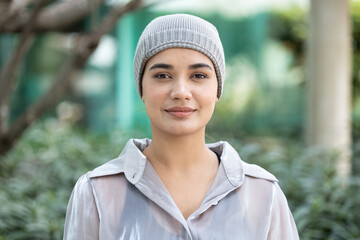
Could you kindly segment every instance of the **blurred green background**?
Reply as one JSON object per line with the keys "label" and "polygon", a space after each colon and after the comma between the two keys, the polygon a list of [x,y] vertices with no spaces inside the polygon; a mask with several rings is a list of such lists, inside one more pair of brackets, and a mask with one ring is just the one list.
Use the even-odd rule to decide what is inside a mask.
{"label": "blurred green background", "polygon": [[[183,12],[193,13],[213,23],[218,29],[224,46],[227,68],[224,94],[218,103],[213,118],[207,128],[207,142],[222,140],[229,141],[239,152],[241,157],[247,162],[258,164],[276,175],[287,198],[295,219],[301,239],[360,239],[360,96],[360,1],[352,1],[351,8],[353,42],[352,151],[352,175],[346,185],[336,175],[335,165],[338,154],[317,148],[305,146],[303,132],[305,117],[305,77],[304,46],[307,33],[307,4],[280,5],[276,8],[266,8],[261,5],[246,9],[239,14],[226,14],[212,10],[200,11],[184,8]],[[132,74],[132,62],[137,40],[146,24],[156,16],[179,11],[172,8],[154,7],[129,14],[122,18],[111,34],[105,36],[84,70],[80,72],[63,100],[28,130],[13,150],[0,158],[0,240],[35,239],[61,239],[66,208],[71,191],[78,177],[99,165],[117,156],[129,138],[151,137],[149,124],[144,107],[136,92]],[[47,90],[60,65],[69,54],[71,38],[58,33],[48,33],[38,36],[21,69],[20,77],[11,111],[13,119]],[[4,63],[16,39],[15,35],[1,35],[0,40],[0,64]],[[80,26],[86,28],[88,20]]]}

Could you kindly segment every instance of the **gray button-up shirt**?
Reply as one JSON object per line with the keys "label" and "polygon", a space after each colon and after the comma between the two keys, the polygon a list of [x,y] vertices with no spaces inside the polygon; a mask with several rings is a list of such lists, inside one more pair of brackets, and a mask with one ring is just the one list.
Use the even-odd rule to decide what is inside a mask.
{"label": "gray button-up shirt", "polygon": [[285,197],[279,186],[276,178],[271,174],[258,166],[245,163],[240,158],[237,152],[226,142],[208,144],[209,149],[221,156],[219,168],[213,183],[199,208],[186,219],[183,216],[155,171],[142,152],[150,144],[150,139],[131,139],[118,158],[112,160],[80,177],[73,190],[68,206],[65,224],[64,239],[83,240],[101,239],[106,240],[169,240],[176,239],[209,240],[213,239],[220,240],[236,239],[257,240],[263,239],[286,240],[299,239],[296,227]]}

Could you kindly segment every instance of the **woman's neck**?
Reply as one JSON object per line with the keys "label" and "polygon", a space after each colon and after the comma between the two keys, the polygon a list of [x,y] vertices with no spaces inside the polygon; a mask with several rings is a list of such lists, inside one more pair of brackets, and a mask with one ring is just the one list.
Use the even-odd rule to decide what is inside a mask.
{"label": "woman's neck", "polygon": [[153,134],[152,142],[150,144],[144,151],[144,155],[148,158],[149,162],[156,168],[158,167],[167,169],[169,171],[190,171],[193,169],[203,165],[204,164],[209,164],[209,159],[214,159],[214,153],[208,149],[205,143],[205,132],[200,132],[194,134],[183,136],[164,135]]}

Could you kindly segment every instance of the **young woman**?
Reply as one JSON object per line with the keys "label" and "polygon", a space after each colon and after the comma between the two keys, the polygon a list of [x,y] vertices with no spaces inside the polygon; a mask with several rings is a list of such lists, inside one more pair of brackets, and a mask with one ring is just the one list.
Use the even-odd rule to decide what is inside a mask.
{"label": "young woman", "polygon": [[152,139],[130,139],[119,157],[110,161],[81,177],[76,184],[69,202],[65,225],[64,239],[84,240],[99,239],[139,240],[146,239],[167,240],[176,239],[211,240],[240,239],[253,240],[262,239],[287,240],[298,239],[297,230],[285,197],[281,190],[275,177],[260,167],[243,162],[236,151],[226,142],[205,144],[205,128],[211,117],[216,103],[221,96],[225,74],[225,65],[223,49],[216,28],[208,22],[195,16],[183,14],[176,14],[156,18],[146,27],[139,40],[135,55],[134,72],[138,92],[145,105],[146,111],[151,123]]}

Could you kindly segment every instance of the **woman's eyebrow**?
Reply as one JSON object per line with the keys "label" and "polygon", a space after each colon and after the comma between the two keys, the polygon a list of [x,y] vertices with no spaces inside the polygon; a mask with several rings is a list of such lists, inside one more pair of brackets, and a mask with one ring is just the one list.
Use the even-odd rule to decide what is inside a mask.
{"label": "woman's eyebrow", "polygon": [[157,63],[159,64],[155,64],[148,69],[150,70],[158,68],[168,69],[172,69],[175,68],[171,65],[163,63]]}
{"label": "woman's eyebrow", "polygon": [[193,64],[189,66],[189,70],[190,69],[205,68],[203,67],[208,68],[211,70],[212,70],[211,66],[207,64],[203,63],[196,63],[198,64]]}

